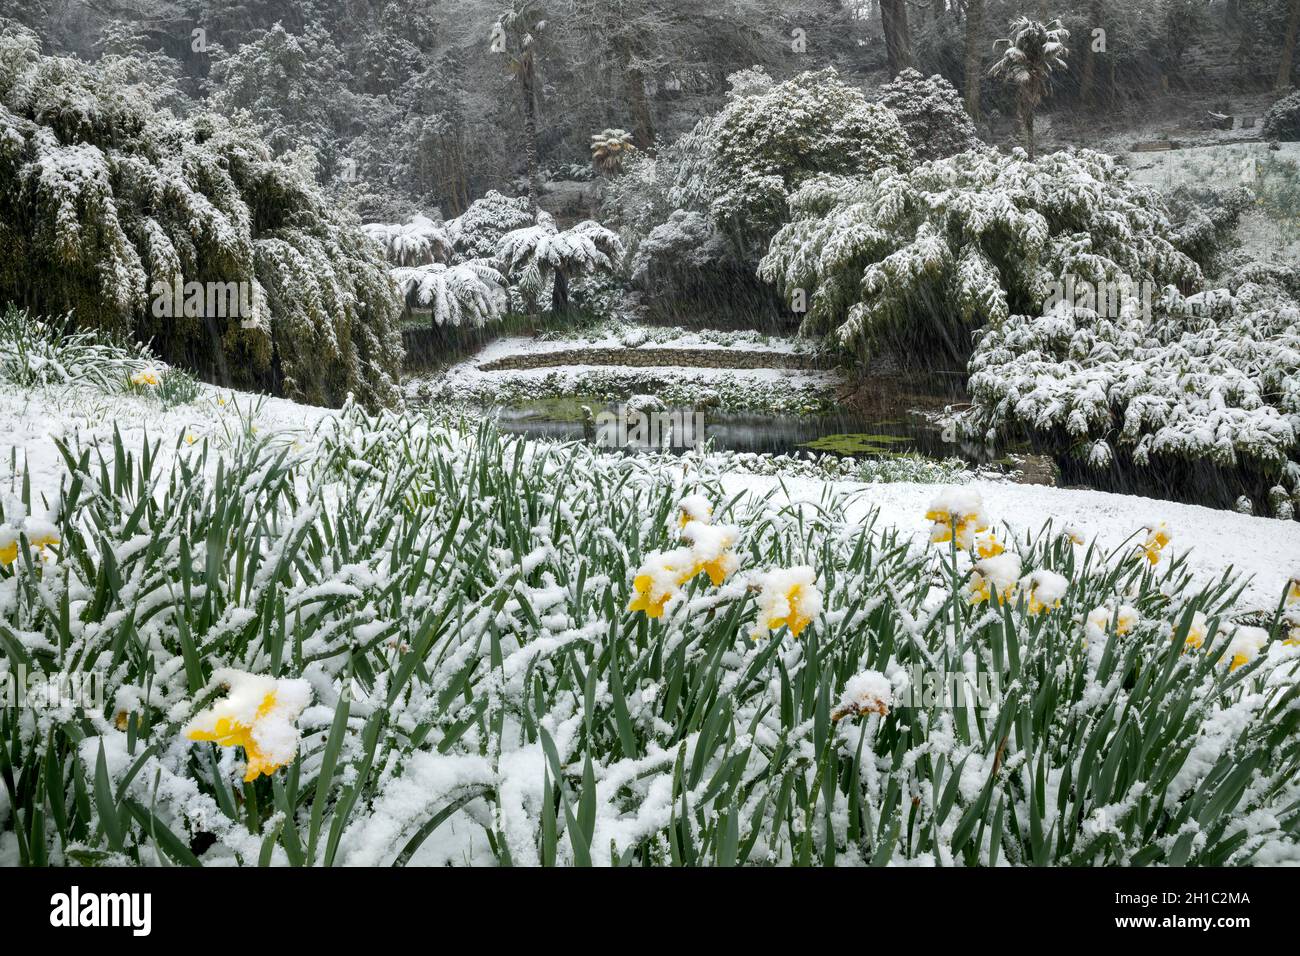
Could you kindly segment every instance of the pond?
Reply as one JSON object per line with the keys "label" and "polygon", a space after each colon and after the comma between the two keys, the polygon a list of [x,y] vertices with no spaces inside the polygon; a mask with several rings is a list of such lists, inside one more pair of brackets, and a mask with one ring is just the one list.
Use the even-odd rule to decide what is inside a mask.
{"label": "pond", "polygon": [[[714,450],[791,455],[826,453],[864,457],[885,457],[901,453],[915,453],[938,459],[956,457],[978,465],[993,462],[1003,453],[974,442],[951,440],[953,436],[921,412],[904,412],[888,419],[855,412],[809,415],[767,414],[734,411],[663,408],[640,420],[626,416],[621,424],[615,407],[577,396],[538,401],[501,410],[498,417],[503,431],[541,438],[596,441],[608,447],[665,447],[670,451],[680,451],[702,437]],[[593,411],[592,421],[584,421],[583,403]]]}

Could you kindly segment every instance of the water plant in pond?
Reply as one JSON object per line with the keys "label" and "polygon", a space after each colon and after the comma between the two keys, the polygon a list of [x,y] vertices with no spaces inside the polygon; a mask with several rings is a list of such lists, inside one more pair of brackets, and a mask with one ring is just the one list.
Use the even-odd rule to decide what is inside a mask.
{"label": "water plant in pond", "polygon": [[892,445],[912,443],[912,439],[904,436],[858,433],[843,433],[824,436],[799,444],[799,446],[815,451],[829,452],[846,456],[865,455],[883,456],[893,454]]}

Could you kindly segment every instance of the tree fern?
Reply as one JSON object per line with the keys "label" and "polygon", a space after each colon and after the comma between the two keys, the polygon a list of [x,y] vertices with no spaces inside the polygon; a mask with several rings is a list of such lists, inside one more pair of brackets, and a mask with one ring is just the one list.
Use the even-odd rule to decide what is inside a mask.
{"label": "tree fern", "polygon": [[623,244],[616,234],[591,220],[582,221],[566,231],[558,231],[551,216],[543,212],[535,225],[509,232],[498,243],[496,253],[504,271],[528,301],[535,301],[542,294],[548,282],[552,282],[552,312],[559,314],[568,310],[568,280],[580,275],[614,271],[623,255]]}
{"label": "tree fern", "polygon": [[431,321],[434,326],[456,326],[469,325],[480,327],[504,314],[507,302],[504,277],[490,264],[480,259],[449,266],[439,262],[410,267],[398,267],[392,271],[392,276],[407,303],[430,307]]}

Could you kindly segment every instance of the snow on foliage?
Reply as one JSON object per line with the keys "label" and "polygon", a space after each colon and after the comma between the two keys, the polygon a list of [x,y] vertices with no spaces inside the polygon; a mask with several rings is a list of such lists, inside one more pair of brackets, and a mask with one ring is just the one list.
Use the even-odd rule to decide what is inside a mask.
{"label": "snow on foliage", "polygon": [[397,266],[413,267],[437,262],[446,263],[452,255],[452,241],[443,223],[436,222],[422,215],[416,215],[405,224],[369,223],[362,226],[362,231],[382,247],[389,262]]}
{"label": "snow on foliage", "polygon": [[559,312],[567,306],[567,280],[583,275],[614,272],[623,253],[623,244],[616,234],[592,220],[585,220],[567,230],[559,231],[549,213],[541,212],[536,224],[506,233],[497,244],[496,255],[502,265],[502,270],[518,288],[527,301],[535,301],[553,279],[553,310]]}
{"label": "snow on foliage", "polygon": [[993,435],[1022,425],[1070,443],[1091,442],[1094,464],[1105,467],[1119,450],[1138,464],[1208,459],[1228,467],[1245,464],[1300,491],[1300,305],[1280,292],[1247,281],[1234,290],[1218,289],[1187,296],[1170,287],[1157,302],[1149,322],[1130,299],[1114,319],[1064,302],[1044,316],[1016,314],[994,322],[980,338],[971,362],[972,423]]}
{"label": "snow on foliage", "polygon": [[[402,353],[396,297],[381,257],[350,219],[329,204],[312,181],[287,162],[278,161],[254,132],[201,109],[179,119],[162,104],[169,92],[117,79],[108,66],[43,55],[31,35],[10,29],[0,33],[0,295],[25,303],[36,313],[72,313],[80,325],[153,339],[167,360],[183,359],[207,368],[221,367],[236,384],[273,389],[320,404],[340,404],[349,391],[372,406],[394,401]],[[194,280],[235,284],[247,290],[248,308],[236,317],[188,314],[188,309],[159,310],[158,290]]]}
{"label": "snow on foliage", "polygon": [[1070,276],[1089,282],[1145,281],[1191,285],[1201,280],[1198,266],[1163,237],[1170,225],[1154,192],[1130,182],[1127,171],[1112,158],[1092,151],[1063,151],[1031,162],[1020,149],[1007,156],[992,150],[975,150],[903,171],[887,168],[866,177],[821,176],[806,183],[790,200],[794,219],[777,233],[759,270],[793,305],[806,295],[805,331],[830,333],[844,346],[866,350],[875,344],[906,341],[913,352],[927,334],[952,356],[967,355],[971,330],[1015,312],[1037,312],[1050,297],[1053,285]]}
{"label": "snow on foliage", "polygon": [[803,73],[783,83],[774,83],[763,74],[750,71],[730,77],[733,88],[721,112],[702,121],[676,145],[681,162],[671,197],[677,207],[707,211],[717,223],[738,232],[766,236],[786,219],[786,196],[816,173],[864,174],[885,167],[904,167],[913,158],[906,134],[896,117],[885,107],[868,101],[861,91],[840,81],[834,69]]}
{"label": "snow on foliage", "polygon": [[[0,829],[0,860],[11,862],[250,865],[415,864],[438,861],[528,864],[1232,864],[1295,859],[1300,766],[1286,705],[1298,656],[1276,623],[1229,648],[1241,581],[1227,574],[1196,586],[1184,561],[1148,563],[1100,547],[1066,551],[1042,513],[1018,516],[1043,531],[1016,536],[1020,557],[978,564],[864,508],[862,489],[737,494],[680,459],[601,454],[589,445],[540,443],[406,413],[371,416],[350,405],[296,435],[236,426],[228,443],[181,447],[175,459],[146,454],[116,431],[93,493],[64,495],[56,511],[33,513],[34,494],[0,496],[0,549],[45,543],[40,562],[0,550],[0,634],[29,673],[58,673],[60,646],[97,660],[133,648],[104,673],[104,700],[33,695],[4,743],[14,779],[48,778],[114,795],[116,803],[68,798],[64,814],[44,814],[40,788],[8,789],[24,839]],[[651,620],[634,611],[638,569],[687,512],[713,502],[712,526],[688,523],[679,533],[692,547],[665,583],[679,593]],[[989,679],[988,692],[956,707],[908,683],[918,670]],[[1188,759],[1144,761],[1141,730],[1169,713],[1167,750]],[[70,438],[67,465],[44,477],[79,488],[91,445]],[[1088,628],[1089,610],[1126,606],[1136,613],[1125,627]],[[1058,692],[1029,708],[1025,691],[1046,674]],[[913,837],[877,841],[875,820],[901,834],[914,818]],[[728,554],[769,574],[735,579]],[[1042,608],[1013,593],[1023,570]],[[944,507],[968,513],[970,495],[943,495]],[[1126,827],[1147,806],[1164,807],[1144,826]],[[1091,829],[1101,810],[1114,828],[1102,839]],[[1017,824],[1045,806],[1041,830]]]}
{"label": "snow on foliage", "polygon": [[879,101],[896,115],[901,123],[918,161],[937,159],[968,151],[979,146],[981,141],[956,89],[941,75],[936,74],[927,78],[914,69],[908,68],[901,71],[878,91]]}
{"label": "snow on foliage", "polygon": [[431,322],[436,326],[483,326],[489,321],[501,318],[507,307],[507,297],[504,277],[489,263],[479,259],[449,266],[437,263],[392,269],[392,277],[408,303],[431,308]]}
{"label": "snow on foliage", "polygon": [[453,262],[461,262],[473,259],[487,259],[494,256],[500,240],[506,233],[533,225],[534,219],[525,197],[509,198],[494,190],[490,190],[482,197],[474,201],[461,216],[448,221],[445,225],[453,244]]}
{"label": "snow on foliage", "polygon": [[1271,106],[1264,117],[1264,133],[1267,137],[1282,141],[1300,141],[1300,90],[1297,90],[1280,99]]}

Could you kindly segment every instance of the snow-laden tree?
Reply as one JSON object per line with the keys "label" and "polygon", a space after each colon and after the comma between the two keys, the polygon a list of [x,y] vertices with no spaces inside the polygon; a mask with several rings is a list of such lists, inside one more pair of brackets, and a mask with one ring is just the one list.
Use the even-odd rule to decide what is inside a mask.
{"label": "snow-laden tree", "polygon": [[863,351],[885,345],[914,361],[929,362],[936,351],[961,362],[970,354],[972,331],[1014,313],[1039,314],[1057,285],[1072,277],[1081,282],[1146,282],[1190,288],[1202,279],[1198,266],[1164,237],[1172,229],[1157,194],[1130,181],[1127,169],[1109,156],[1087,150],[1058,152],[1031,162],[1020,149],[1009,155],[983,148],[905,170],[883,169],[868,177],[820,177],[805,184],[790,200],[794,219],[775,236],[759,270],[795,310],[805,307],[804,330],[832,335],[841,345]]}
{"label": "snow-laden tree", "polygon": [[530,226],[535,222],[526,197],[511,198],[490,189],[483,197],[474,201],[462,215],[446,222],[446,230],[453,243],[452,263],[493,257],[501,238],[510,231]]}
{"label": "snow-laden tree", "polygon": [[454,265],[435,263],[392,269],[392,278],[409,304],[430,308],[432,326],[484,326],[487,322],[501,318],[508,305],[504,276],[486,260],[472,260]]}
{"label": "snow-laden tree", "polygon": [[1010,37],[997,41],[999,45],[1005,45],[1001,56],[990,70],[990,75],[1005,78],[1016,89],[1018,114],[1025,131],[1028,151],[1031,160],[1036,154],[1034,122],[1036,109],[1050,91],[1053,74],[1066,71],[1068,31],[1057,20],[1047,24],[1021,16],[1010,24]]}
{"label": "snow-laden tree", "polygon": [[1264,117],[1264,133],[1267,137],[1281,141],[1300,141],[1300,90],[1298,90],[1272,104]]}
{"label": "snow-laden tree", "polygon": [[541,212],[535,225],[511,231],[501,238],[496,251],[497,258],[502,264],[502,270],[516,286],[527,302],[535,302],[550,282],[552,290],[551,310],[554,315],[567,312],[569,281],[577,276],[614,272],[623,254],[623,244],[616,234],[592,220],[585,220],[567,230],[559,231],[549,213]]}
{"label": "snow-laden tree", "polygon": [[1258,487],[1281,486],[1300,497],[1300,304],[1279,289],[1250,280],[1186,297],[1175,288],[1167,288],[1147,315],[1138,297],[1126,297],[1117,315],[1063,301],[1044,315],[1013,314],[993,323],[981,335],[970,364],[971,423],[992,439],[1007,432],[1029,430],[1059,447],[1072,447],[1094,467],[1107,468],[1117,456],[1141,466],[1180,468],[1187,461],[1206,460],[1259,477]]}
{"label": "snow-laden tree", "polygon": [[415,215],[407,222],[402,224],[382,223],[369,223],[362,226],[362,231],[382,247],[389,262],[397,266],[411,267],[433,263],[447,263],[452,255],[453,243],[444,223],[434,221],[422,215]]}
{"label": "snow-laden tree", "polygon": [[893,112],[902,125],[918,161],[942,158],[976,148],[981,145],[976,129],[955,88],[943,77],[938,74],[926,77],[914,69],[905,69],[878,90],[879,101]]}
{"label": "snow-laden tree", "polygon": [[773,231],[787,220],[787,197],[804,182],[818,173],[865,174],[884,167],[905,168],[911,164],[912,152],[901,124],[888,108],[868,101],[860,90],[841,81],[834,69],[803,73],[780,84],[758,71],[745,71],[730,78],[733,88],[721,112],[701,122],[674,147],[679,161],[672,198],[678,208],[707,212],[723,230],[734,237],[740,248],[761,251]]}
{"label": "snow-laden tree", "polygon": [[[239,386],[269,389],[312,402],[336,405],[350,392],[373,406],[394,401],[403,348],[397,326],[400,304],[381,255],[352,218],[332,207],[298,165],[276,159],[253,131],[200,109],[179,119],[166,108],[149,83],[123,79],[123,58],[99,64],[43,55],[31,34],[9,28],[0,33],[0,299],[10,299],[38,314],[72,314],[75,323],[152,340],[164,359]],[[169,295],[189,283],[238,291],[236,315]]]}

